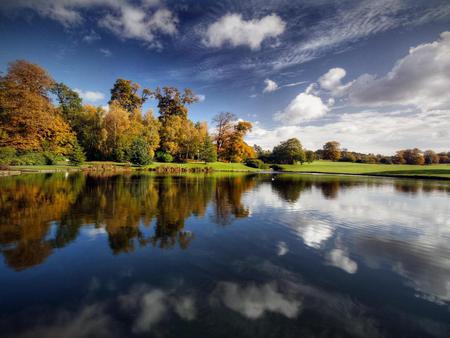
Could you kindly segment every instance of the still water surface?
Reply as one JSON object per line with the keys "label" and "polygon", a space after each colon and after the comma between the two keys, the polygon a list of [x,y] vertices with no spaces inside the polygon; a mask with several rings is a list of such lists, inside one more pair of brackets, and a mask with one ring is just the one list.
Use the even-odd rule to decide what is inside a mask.
{"label": "still water surface", "polygon": [[0,178],[0,337],[306,337],[311,336],[356,337],[450,337],[450,186],[448,182],[393,179],[297,175],[235,175],[227,174],[179,176],[131,175],[88,175],[79,174],[40,174]]}

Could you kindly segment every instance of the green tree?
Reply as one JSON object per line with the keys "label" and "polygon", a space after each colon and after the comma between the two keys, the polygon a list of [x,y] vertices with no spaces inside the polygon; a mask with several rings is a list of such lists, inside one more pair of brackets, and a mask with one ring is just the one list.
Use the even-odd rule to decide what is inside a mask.
{"label": "green tree", "polygon": [[82,105],[82,100],[79,96],[79,94],[71,89],[63,83],[55,83],[53,87],[51,88],[51,92],[56,96],[58,101],[60,110],[63,117],[69,124],[73,129],[77,123],[77,119],[83,108]]}
{"label": "green tree", "polygon": [[163,125],[166,119],[171,116],[179,116],[187,120],[188,110],[187,105],[194,103],[199,100],[192,90],[188,88],[184,90],[184,93],[180,93],[178,89],[174,87],[164,87],[161,91],[161,87],[157,87],[154,92],[150,92],[151,96],[158,101],[158,105],[160,115],[159,119]]}
{"label": "green tree", "polygon": [[200,160],[207,162],[216,162],[217,160],[217,154],[216,147],[212,141],[211,137],[208,134],[204,139],[204,141],[200,151]]}
{"label": "green tree", "polygon": [[315,159],[315,152],[311,150],[307,150],[306,152],[305,150],[305,161],[309,163],[312,163]]}
{"label": "green tree", "polygon": [[151,158],[152,160],[151,154],[148,143],[143,139],[141,138],[135,138],[132,143],[130,149],[130,159],[131,163],[139,165],[145,165],[151,163]]}
{"label": "green tree", "polygon": [[297,138],[292,138],[280,143],[278,146],[274,147],[272,154],[273,159],[276,163],[287,164],[293,164],[297,162],[301,162],[303,164],[305,161],[305,153],[300,142]]}
{"label": "green tree", "polygon": [[74,145],[72,150],[68,157],[71,164],[75,165],[79,165],[84,163],[85,159],[86,159],[83,150],[80,145],[76,142]]}
{"label": "green tree", "polygon": [[139,84],[135,83],[130,80],[120,78],[116,80],[116,81],[111,91],[111,98],[109,104],[115,102],[121,107],[127,111],[132,114],[137,110],[141,109],[143,104],[151,93],[149,89],[143,89],[141,94],[139,94],[140,87]]}

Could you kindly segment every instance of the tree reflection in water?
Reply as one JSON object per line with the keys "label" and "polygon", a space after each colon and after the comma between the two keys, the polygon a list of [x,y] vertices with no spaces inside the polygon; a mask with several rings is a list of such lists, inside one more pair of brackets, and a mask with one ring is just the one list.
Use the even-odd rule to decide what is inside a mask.
{"label": "tree reflection in water", "polygon": [[[251,209],[242,202],[243,195],[260,184],[269,184],[282,200],[291,203],[297,202],[304,190],[320,189],[325,199],[336,198],[340,190],[361,185],[380,185],[384,182],[379,179],[360,180],[349,177],[333,177],[294,175],[206,175],[160,176],[149,174],[86,174],[78,173],[68,175],[60,174],[30,175],[2,178],[0,182],[0,249],[8,266],[20,270],[42,263],[57,248],[63,248],[78,237],[82,226],[90,225],[107,232],[109,246],[114,254],[134,251],[139,246],[151,246],[166,249],[178,246],[182,249],[188,248],[195,235],[185,229],[185,220],[193,216],[202,217],[207,214],[207,209],[210,204],[213,222],[220,225],[230,224],[234,219],[248,217]],[[443,189],[441,185],[406,180],[395,182],[394,187],[397,191],[413,194]]]}

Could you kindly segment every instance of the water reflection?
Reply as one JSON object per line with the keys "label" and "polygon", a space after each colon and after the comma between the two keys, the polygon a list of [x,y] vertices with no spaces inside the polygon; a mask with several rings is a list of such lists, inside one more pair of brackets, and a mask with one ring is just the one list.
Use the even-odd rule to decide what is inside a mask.
{"label": "water reflection", "polygon": [[0,178],[0,248],[6,264],[0,268],[0,278],[7,286],[0,293],[0,298],[7,305],[0,315],[1,336],[27,337],[220,336],[312,336],[323,335],[373,337],[392,336],[447,336],[450,299],[450,184],[445,182],[302,175],[207,175],[161,176],[149,174],[106,175],[56,174]]}

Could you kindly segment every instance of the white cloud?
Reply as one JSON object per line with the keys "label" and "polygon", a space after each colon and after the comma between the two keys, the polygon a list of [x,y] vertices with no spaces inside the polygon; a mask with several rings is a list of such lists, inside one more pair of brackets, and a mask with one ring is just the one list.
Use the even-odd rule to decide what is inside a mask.
{"label": "white cloud", "polygon": [[450,107],[450,31],[441,33],[440,39],[431,43],[427,43],[411,48],[408,55],[397,61],[392,70],[386,75],[380,78],[366,74],[353,81],[348,91],[351,101],[356,104],[374,106],[397,105],[412,105],[424,109],[444,109]]}
{"label": "white cloud", "polygon": [[330,265],[337,267],[350,274],[354,274],[357,270],[358,266],[356,262],[352,260],[348,257],[348,253],[341,249],[334,249],[329,252],[328,252],[326,256],[328,261]]}
{"label": "white cloud", "polygon": [[196,95],[198,102],[204,102],[206,100],[206,96],[202,94],[198,94]]}
{"label": "white cloud", "polygon": [[306,91],[301,93],[295,98],[290,103],[284,110],[275,114],[273,118],[277,121],[280,121],[284,124],[298,124],[302,122],[316,119],[322,117],[328,113],[330,109],[322,100],[319,96],[314,95],[312,92],[313,90],[311,86],[309,86]]}
{"label": "white cloud", "polygon": [[[415,6],[410,1],[394,0],[384,0],[372,1],[345,2],[342,6],[340,2],[335,2],[338,6],[328,11],[310,26],[306,27],[304,33],[307,38],[287,47],[272,64],[277,69],[307,62],[330,52],[338,52],[343,50],[353,43],[374,35],[400,27],[413,26],[450,17],[450,6],[446,4],[436,4],[430,9],[424,9],[420,4]],[[348,6],[344,4],[354,4],[354,6]]]}
{"label": "white cloud", "polygon": [[[152,0],[145,1],[139,5],[131,1],[121,0],[63,0],[59,1],[47,0],[18,0],[8,4],[5,9],[11,9],[24,8],[34,10],[41,16],[50,18],[59,22],[67,27],[77,25],[84,21],[83,15],[83,10],[95,8],[103,15],[98,22],[99,26],[104,27],[120,37],[140,40],[152,45],[160,46],[160,43],[155,40],[155,35],[158,33],[169,35],[174,35],[177,31],[177,27],[178,19],[169,9],[162,7],[161,2]],[[98,35],[89,34],[82,39],[87,42],[97,40]]]}
{"label": "white cloud", "polygon": [[101,39],[100,35],[93,30],[92,29],[89,33],[84,36],[83,36],[82,40],[87,43],[91,43],[93,42]]}
{"label": "white cloud", "polygon": [[256,50],[260,48],[263,41],[268,38],[273,38],[279,36],[284,32],[286,24],[278,15],[272,14],[259,19],[247,20],[249,21],[243,20],[241,14],[226,14],[217,21],[208,27],[204,35],[203,43],[209,47],[220,47],[228,43],[233,47],[240,46],[248,46],[251,50]]}
{"label": "white cloud", "polygon": [[342,94],[344,90],[349,86],[347,85],[343,85],[341,81],[346,75],[345,69],[341,68],[331,68],[330,70],[319,78],[318,81],[321,87],[322,88],[331,92],[333,95],[338,96]]}
{"label": "white cloud", "polygon": [[287,244],[285,242],[281,241],[277,243],[277,255],[279,256],[283,256],[289,252],[289,248]]}
{"label": "white cloud", "polygon": [[74,91],[77,92],[80,97],[84,100],[90,102],[94,102],[102,100],[106,97],[105,96],[102,92],[94,91],[84,91],[80,89],[76,88],[75,87]]}
{"label": "white cloud", "polygon": [[278,89],[279,89],[278,85],[275,81],[268,79],[267,78],[264,82],[266,86],[265,87],[263,91],[263,93],[272,92],[277,90]]}
{"label": "white cloud", "polygon": [[101,48],[101,49],[98,50],[106,57],[108,57],[112,56],[112,52],[108,49]]}
{"label": "white cloud", "polygon": [[221,300],[227,307],[250,319],[257,319],[264,315],[265,312],[272,312],[281,314],[288,318],[296,318],[299,312],[301,304],[299,300],[292,299],[286,295],[284,295],[278,291],[276,285],[270,283],[259,286],[251,285],[242,287],[235,283],[227,282],[223,282],[218,285]]}
{"label": "white cloud", "polygon": [[178,22],[177,18],[173,16],[172,12],[166,9],[159,9],[151,15],[147,15],[144,11],[136,7],[124,5],[118,15],[108,14],[99,21],[99,26],[106,28],[122,38],[126,38],[142,40],[149,43],[153,42],[155,38],[155,33],[159,32],[171,35],[175,34],[177,30],[176,26]]}
{"label": "white cloud", "polygon": [[253,129],[246,139],[249,144],[257,144],[266,149],[270,149],[281,141],[294,137],[298,137],[307,149],[320,149],[326,141],[337,139],[343,147],[356,151],[371,153],[393,154],[397,149],[416,147],[423,149],[434,149],[438,151],[448,151],[448,141],[450,137],[450,110],[439,110],[424,112],[415,112],[410,110],[389,112],[377,111],[365,111],[357,113],[344,113],[336,117],[336,121],[330,121],[320,125],[299,126],[293,125],[285,125],[269,129],[263,128],[259,123],[254,123]]}
{"label": "white cloud", "polygon": [[190,296],[178,296],[169,291],[151,288],[146,285],[136,285],[126,294],[120,295],[118,299],[120,307],[123,311],[128,312],[132,311],[136,312],[136,317],[133,324],[133,331],[136,333],[142,333],[149,332],[163,320],[169,311],[174,311],[182,320],[190,321],[195,319],[197,314],[194,297]]}

